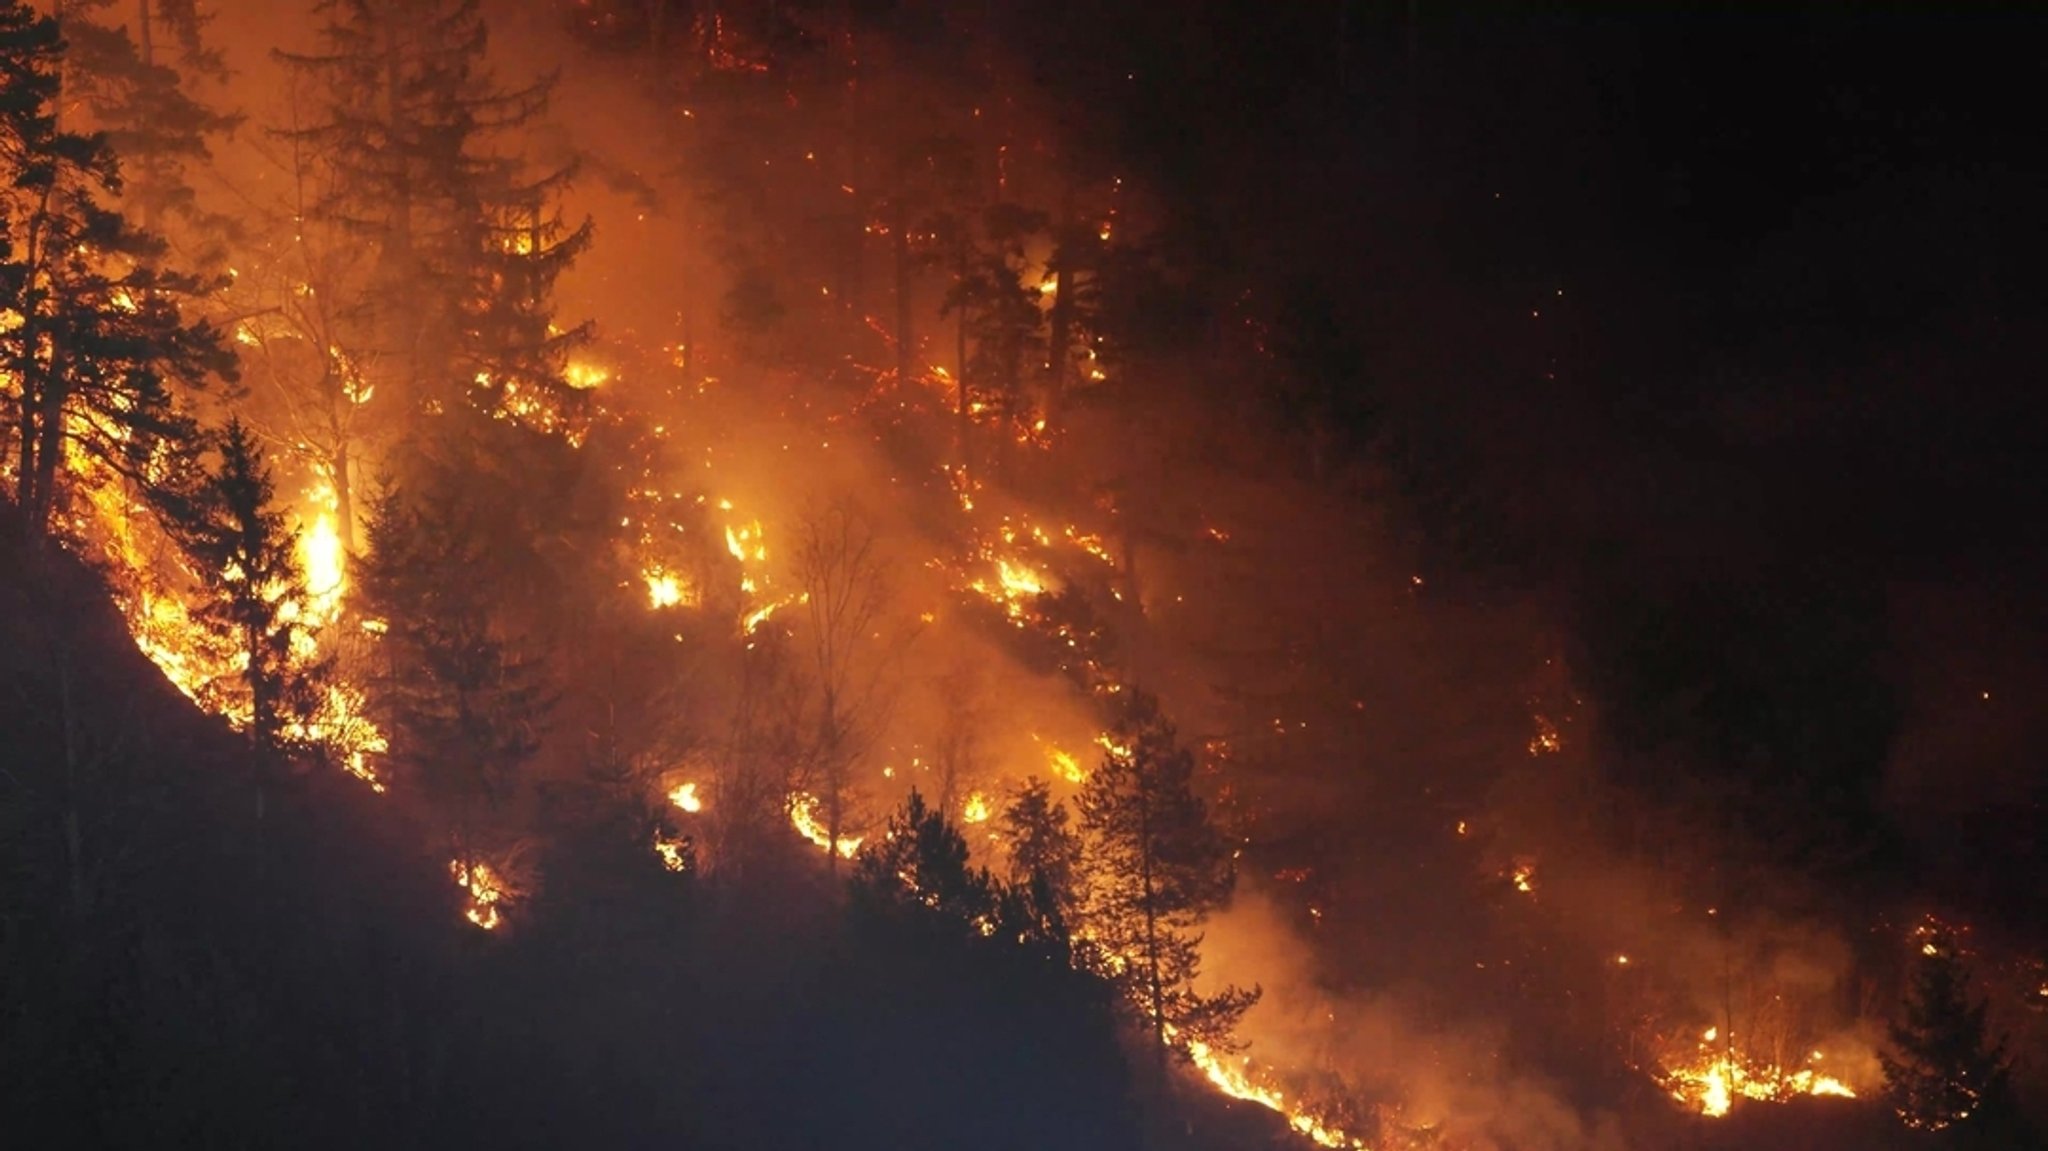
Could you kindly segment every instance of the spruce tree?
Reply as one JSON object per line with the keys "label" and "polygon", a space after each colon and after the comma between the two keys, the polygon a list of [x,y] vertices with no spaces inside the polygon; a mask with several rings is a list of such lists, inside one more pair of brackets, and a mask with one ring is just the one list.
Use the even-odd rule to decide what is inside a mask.
{"label": "spruce tree", "polygon": [[[180,232],[203,266],[225,256],[220,242],[237,237],[236,220],[204,209],[190,180],[190,169],[210,162],[212,141],[233,132],[243,118],[211,107],[191,94],[188,75],[205,74],[224,80],[226,71],[219,57],[202,43],[203,18],[192,5],[135,0],[131,9],[114,0],[67,0],[58,7],[66,45],[67,85],[122,160],[128,178],[123,202],[152,231],[168,228],[174,219],[184,226]],[[157,32],[170,32],[176,53],[158,46]],[[122,20],[124,13],[135,17],[132,26]]]}
{"label": "spruce tree", "polygon": [[1151,1031],[1162,1061],[1169,1049],[1199,1041],[1218,1051],[1231,1048],[1234,1024],[1258,998],[1258,989],[1227,988],[1208,996],[1193,988],[1199,969],[1200,921],[1229,898],[1236,877],[1228,842],[1210,822],[1205,804],[1193,789],[1193,761],[1151,696],[1135,692],[1114,729],[1111,748],[1079,796],[1081,823],[1088,836],[1086,859],[1089,885],[1082,935],[1091,949],[1091,964],[1119,987]]}
{"label": "spruce tree", "polygon": [[1902,1017],[1888,1029],[1894,1051],[1880,1053],[1889,1102],[1907,1126],[1938,1131],[1969,1120],[1980,1126],[2003,1110],[2009,1066],[2002,1041],[1989,1038],[1985,1018],[1987,1002],[1969,1000],[1969,972],[1960,955],[1954,931],[1931,921],[1916,932],[1917,951],[1910,969]]}
{"label": "spruce tree", "polygon": [[58,481],[74,451],[96,459],[147,489],[161,480],[162,448],[192,439],[197,431],[175,402],[173,383],[201,387],[210,376],[232,374],[233,362],[211,325],[186,322],[175,299],[201,291],[202,281],[161,267],[164,242],[133,225],[109,203],[122,187],[116,160],[104,137],[67,130],[59,123],[63,46],[57,23],[15,0],[0,4],[0,159],[13,173],[0,194],[0,310],[19,319],[0,328],[0,372],[16,456],[16,497],[29,538],[40,538],[58,501]]}
{"label": "spruce tree", "polygon": [[1028,888],[1042,885],[1054,910],[1070,915],[1080,903],[1081,842],[1070,825],[1070,817],[1064,803],[1053,799],[1047,782],[1032,776],[1019,787],[1000,816],[1001,835],[1007,850],[1011,883]]}
{"label": "spruce tree", "polygon": [[442,808],[460,857],[467,862],[501,843],[504,808],[521,783],[521,771],[537,752],[551,702],[539,662],[525,655],[498,618],[490,590],[476,578],[486,565],[491,547],[462,489],[450,485],[423,499],[407,500],[393,490],[375,500],[368,525],[369,553],[360,565],[360,607],[381,632],[373,697],[378,702],[393,746],[393,759],[421,792]]}
{"label": "spruce tree", "polygon": [[233,655],[240,669],[235,682],[209,685],[216,710],[245,717],[247,734],[260,762],[304,738],[319,704],[318,688],[324,670],[312,657],[312,639],[304,625],[307,594],[295,557],[296,537],[283,514],[273,509],[274,489],[271,471],[256,440],[238,420],[231,420],[212,445],[218,460],[189,495],[172,501],[167,525],[196,572],[204,597],[194,617]]}
{"label": "spruce tree", "polygon": [[555,328],[551,305],[554,281],[589,243],[591,225],[565,223],[553,205],[572,168],[530,177],[507,138],[546,113],[552,80],[509,89],[496,86],[486,65],[488,34],[475,0],[322,0],[321,51],[283,57],[310,95],[309,116],[283,133],[315,154],[329,174],[309,214],[340,227],[375,254],[366,305],[354,317],[367,357],[386,363],[408,405],[433,413],[461,401],[551,428],[574,416],[579,398],[563,377],[567,354],[591,334],[588,324]]}

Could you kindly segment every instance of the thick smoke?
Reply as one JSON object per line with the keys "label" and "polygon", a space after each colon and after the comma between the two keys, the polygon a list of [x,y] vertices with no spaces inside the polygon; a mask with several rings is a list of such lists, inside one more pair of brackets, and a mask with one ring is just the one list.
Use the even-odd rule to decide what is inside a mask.
{"label": "thick smoke", "polygon": [[[1206,926],[1205,980],[1264,988],[1244,1027],[1252,1058],[1290,1092],[1368,1108],[1367,1123],[1441,1132],[1447,1146],[1534,1151],[1617,1151],[1622,1121],[1564,1084],[1611,1074],[1657,1075],[1660,1060],[1692,1054],[1705,1027],[1767,1035],[1780,1062],[1813,1045],[1859,1090],[1877,1081],[1856,945],[1797,914],[1824,896],[1724,852],[1718,831],[1689,824],[1687,796],[1660,805],[1610,787],[1597,769],[1599,717],[1573,690],[1553,606],[1517,592],[1440,594],[1392,509],[1399,499],[1393,479],[1369,467],[1335,480],[1299,441],[1279,436],[1245,387],[1173,390],[1162,384],[1141,412],[1077,413],[1063,453],[1074,481],[1024,493],[986,490],[983,507],[1092,530],[1114,506],[1127,530],[1111,543],[1136,575],[1146,623],[1125,649],[1133,682],[1161,693],[1187,744],[1201,749],[1216,813],[1245,842],[1237,900]],[[921,521],[906,493],[943,481],[907,470],[814,380],[732,355],[717,321],[745,237],[724,234],[719,208],[696,195],[686,149],[692,109],[651,100],[632,69],[567,48],[555,6],[502,4],[492,10],[497,66],[508,81],[560,69],[552,123],[526,142],[532,163],[583,167],[567,206],[598,221],[596,245],[561,286],[562,314],[599,321],[594,358],[627,390],[687,360],[705,381],[686,402],[637,393],[689,446],[655,482],[727,498],[764,528],[771,583],[794,588],[789,547],[803,518],[839,500],[858,505],[875,525],[892,588],[888,627],[902,638],[883,727],[863,761],[866,818],[873,822],[907,789],[998,795],[1028,775],[1047,776],[1050,747],[1087,756],[1102,713],[1066,680],[1028,666],[999,634],[960,625],[954,576],[931,562],[958,545],[957,528]],[[239,69],[232,96],[259,121],[280,119],[289,103],[270,46],[305,46],[306,25],[293,7],[239,0],[215,23]],[[1954,733],[1930,722],[1902,750],[1890,789],[1903,807],[1929,794]],[[252,127],[222,162],[239,195],[275,194],[274,143]],[[934,778],[935,748],[963,712],[974,719],[969,771],[948,783]],[[808,347],[783,349],[782,362],[817,361]]]}

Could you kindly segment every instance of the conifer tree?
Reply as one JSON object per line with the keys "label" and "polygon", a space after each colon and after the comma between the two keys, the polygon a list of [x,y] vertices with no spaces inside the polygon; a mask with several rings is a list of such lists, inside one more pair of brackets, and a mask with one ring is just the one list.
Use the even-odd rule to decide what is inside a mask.
{"label": "conifer tree", "polygon": [[323,670],[311,657],[311,638],[303,624],[307,595],[294,555],[296,539],[283,514],[273,509],[274,487],[271,471],[254,436],[237,420],[232,420],[213,442],[218,460],[188,496],[173,500],[168,527],[195,569],[205,596],[195,618],[236,657],[239,683],[211,685],[221,696],[215,710],[247,716],[247,733],[260,761],[302,738],[318,706],[318,689]]}
{"label": "conifer tree", "polygon": [[[136,0],[131,10],[114,0],[67,0],[58,6],[66,48],[67,82],[123,163],[127,178],[123,202],[152,232],[168,228],[173,217],[185,226],[179,234],[194,240],[192,256],[204,266],[225,255],[221,243],[238,232],[234,219],[203,209],[190,179],[190,167],[211,162],[211,140],[232,133],[243,118],[208,106],[190,92],[189,74],[226,78],[220,56],[203,45],[202,30],[207,21],[191,2]],[[157,43],[158,31],[170,32],[183,73]],[[124,12],[134,15],[133,27],[122,20]]]}
{"label": "conifer tree", "polygon": [[884,904],[911,904],[936,912],[962,929],[962,935],[992,935],[998,902],[996,885],[986,871],[970,867],[967,841],[941,810],[929,807],[914,788],[900,810],[889,817],[883,834],[863,847],[853,870],[856,889],[868,899]]}
{"label": "conifer tree", "polygon": [[375,698],[385,711],[396,763],[411,773],[420,791],[443,806],[459,851],[468,859],[490,846],[501,828],[500,814],[519,784],[521,769],[535,756],[551,701],[538,662],[523,655],[495,618],[491,593],[476,577],[486,562],[490,545],[461,486],[450,486],[425,499],[405,500],[394,490],[375,500],[368,526],[369,553],[360,566],[360,610],[383,625]]}
{"label": "conifer tree", "polygon": [[1114,983],[1150,1029],[1162,1062],[1172,1047],[1198,1041],[1218,1051],[1231,1048],[1234,1024],[1258,998],[1258,989],[1227,988],[1209,996],[1195,991],[1201,937],[1195,930],[1205,915],[1227,901],[1236,880],[1231,852],[1193,789],[1193,761],[1152,697],[1136,692],[1114,730],[1111,748],[1079,796],[1081,823],[1089,838],[1086,857],[1089,882],[1084,928],[1092,953],[1090,963]]}
{"label": "conifer tree", "polygon": [[1893,1051],[1880,1053],[1889,1102],[1908,1126],[1936,1131],[1974,1119],[1978,1125],[2003,1108],[2009,1065],[2002,1040],[1992,1040],[1986,1031],[1986,1002],[1969,1000],[1969,972],[1960,955],[1954,931],[1932,922],[1915,933],[1919,949],[1910,968],[1902,1018],[1889,1027]]}
{"label": "conifer tree", "polygon": [[591,224],[566,224],[552,204],[573,173],[568,167],[530,178],[506,138],[546,113],[553,81],[507,89],[495,86],[486,64],[487,30],[475,0],[322,0],[321,51],[283,57],[313,95],[311,114],[284,134],[313,151],[331,174],[310,214],[341,227],[374,253],[375,269],[365,305],[354,318],[365,336],[357,342],[386,364],[409,405],[432,412],[461,401],[551,427],[578,405],[562,374],[568,352],[590,336],[588,324],[557,330],[552,321],[554,281],[589,243]]}
{"label": "conifer tree", "polygon": [[945,299],[943,313],[959,313],[963,336],[972,336],[972,351],[964,360],[962,386],[962,419],[972,417],[976,402],[995,409],[1006,420],[1023,421],[1029,413],[1026,379],[1034,378],[1044,354],[1044,316],[1040,308],[1041,287],[1023,283],[1026,243],[1046,228],[1046,216],[1012,203],[993,204],[981,215],[979,244],[964,239],[958,256],[954,282]]}
{"label": "conifer tree", "polygon": [[58,501],[58,480],[72,451],[95,458],[147,489],[161,479],[162,447],[190,440],[196,430],[174,402],[173,382],[199,387],[211,376],[232,374],[232,361],[211,325],[186,322],[175,299],[198,292],[201,280],[162,268],[163,241],[135,227],[108,203],[121,189],[118,165],[104,137],[65,130],[58,120],[63,46],[57,23],[16,0],[0,5],[0,160],[13,174],[0,193],[0,310],[19,318],[0,331],[0,380],[16,454],[16,497],[29,538],[40,538]]}
{"label": "conifer tree", "polygon": [[1049,785],[1042,778],[1030,777],[1018,788],[999,818],[1003,840],[1007,849],[1011,883],[1022,886],[1043,885],[1055,909],[1070,915],[1080,903],[1081,842],[1071,826],[1065,803],[1052,798]]}

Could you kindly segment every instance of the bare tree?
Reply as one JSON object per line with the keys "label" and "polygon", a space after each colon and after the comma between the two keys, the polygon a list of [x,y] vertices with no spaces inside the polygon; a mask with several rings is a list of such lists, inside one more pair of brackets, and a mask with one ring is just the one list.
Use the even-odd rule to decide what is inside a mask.
{"label": "bare tree", "polygon": [[[889,673],[905,639],[886,616],[890,592],[887,566],[879,552],[873,521],[856,503],[843,499],[805,512],[798,525],[796,571],[807,611],[798,642],[807,658],[806,717],[800,728],[807,740],[799,784],[816,796],[819,817],[832,849],[845,838],[859,797],[854,774],[886,720],[891,705]],[[835,871],[839,851],[828,850]]]}
{"label": "bare tree", "polygon": [[982,766],[982,734],[987,722],[987,684],[979,665],[964,657],[953,664],[940,683],[939,702],[941,709],[933,754],[938,809],[957,819],[963,789],[971,787]]}
{"label": "bare tree", "polygon": [[799,727],[802,709],[802,690],[784,634],[763,632],[740,654],[726,734],[715,755],[715,776],[705,809],[714,835],[713,867],[739,875],[761,856],[783,819],[791,794],[801,788],[804,753]]}

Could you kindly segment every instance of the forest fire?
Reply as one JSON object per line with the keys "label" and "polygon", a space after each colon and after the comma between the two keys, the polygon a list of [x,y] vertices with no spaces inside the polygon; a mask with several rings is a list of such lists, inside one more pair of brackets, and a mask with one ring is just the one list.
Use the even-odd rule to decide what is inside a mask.
{"label": "forest fire", "polygon": [[1284,1093],[1275,1088],[1258,1084],[1252,1077],[1249,1059],[1232,1060],[1221,1055],[1199,1040],[1189,1040],[1183,1048],[1191,1062],[1209,1084],[1229,1098],[1258,1105],[1285,1117],[1288,1127],[1322,1147],[1370,1151],[1366,1143],[1329,1124],[1311,1112],[1289,1103]]}
{"label": "forest fire", "polygon": [[[58,4],[53,18],[1,0],[0,468],[28,579],[85,571],[120,661],[29,620],[4,710],[37,761],[1,773],[0,901],[38,931],[0,931],[0,967],[47,962],[54,1009],[0,1001],[58,1043],[104,989],[154,996],[202,955],[297,1035],[346,1029],[267,1085],[319,1083],[359,1146],[445,1129],[477,1079],[624,1100],[589,1137],[737,1131],[771,1113],[801,1146],[983,1102],[932,1146],[997,1116],[1016,1145],[1130,1147],[1184,1124],[1194,1151],[1279,1141],[1333,1148],[1590,1148],[1733,1136],[1831,1109],[1937,1130],[2007,1103],[2002,1027],[2048,1000],[2041,968],[1981,963],[1934,919],[1905,937],[1898,907],[1983,906],[1984,938],[2032,943],[1909,816],[1926,761],[1975,754],[2011,691],[1992,665],[1915,678],[1877,658],[1917,615],[1888,596],[1751,595],[1739,547],[1707,566],[1638,529],[1654,493],[1732,493],[1677,520],[1699,554],[1763,528],[1774,470],[1662,483],[1663,408],[1626,404],[1561,437],[1618,370],[1591,334],[1663,328],[1563,312],[1571,247],[1406,287],[1406,246],[1369,244],[1381,212],[1478,213],[1422,175],[1374,200],[1322,195],[1305,221],[1235,115],[1213,124],[1232,169],[1114,111],[1171,96],[1185,61],[1134,4],[1086,56],[1029,6],[548,3]],[[1350,59],[1353,14],[1303,10],[1277,22],[1276,44],[1344,42],[1300,76],[1381,117],[1404,99]],[[153,1002],[102,1027],[140,1109],[173,1082],[135,1052],[187,1054]],[[1731,443],[1819,440],[1763,426],[1814,414],[1744,394],[1713,410]],[[120,716],[75,682],[135,682],[132,642],[176,691],[138,691]],[[195,1017],[251,1052],[281,1047],[204,996]],[[511,1091],[477,1138],[517,1136],[531,1102]],[[274,1144],[204,1123],[165,1105],[202,1143]],[[1497,382],[1574,372],[1539,399]],[[1589,454],[1607,432],[1631,454],[1618,470]],[[1926,861],[1928,876],[1876,874],[1876,859]],[[266,955],[319,969],[272,985]],[[1985,814],[1984,841],[2032,841]],[[1485,207],[1522,213],[1511,178]],[[1643,471],[1624,501],[1599,480]],[[665,1042],[615,1044],[656,1021]]]}
{"label": "forest fire", "polygon": [[1816,1067],[1825,1058],[1819,1050],[1809,1053],[1805,1065],[1790,1069],[1746,1056],[1734,1044],[1732,1035],[1722,1041],[1720,1029],[1711,1027],[1702,1033],[1696,1058],[1664,1069],[1659,1078],[1672,1097],[1708,1117],[1727,1116],[1737,1098],[1776,1103],[1803,1095],[1855,1098],[1857,1094],[1841,1081]]}

